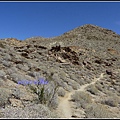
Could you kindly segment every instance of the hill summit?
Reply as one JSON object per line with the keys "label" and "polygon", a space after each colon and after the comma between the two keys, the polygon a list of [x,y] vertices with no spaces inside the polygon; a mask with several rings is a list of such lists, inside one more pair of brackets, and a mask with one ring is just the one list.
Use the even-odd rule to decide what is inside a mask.
{"label": "hill summit", "polygon": [[[56,37],[50,38],[36,37],[32,37],[22,41],[15,38],[8,38],[0,40],[0,117],[3,118],[120,118],[120,46],[120,36],[111,30],[106,29],[95,25],[88,24],[76,28]],[[48,84],[43,85],[29,84],[34,82],[40,79],[48,81]],[[23,84],[17,84],[21,81],[30,81]]]}

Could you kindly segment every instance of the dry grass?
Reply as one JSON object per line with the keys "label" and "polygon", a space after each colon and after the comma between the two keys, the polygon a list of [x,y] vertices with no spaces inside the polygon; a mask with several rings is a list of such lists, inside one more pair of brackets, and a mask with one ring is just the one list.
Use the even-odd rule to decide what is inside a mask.
{"label": "dry grass", "polygon": [[90,85],[85,89],[88,89],[86,90],[92,94],[97,95],[98,95],[98,91],[99,92],[97,88],[96,89],[95,85]]}
{"label": "dry grass", "polygon": [[114,118],[115,117],[114,114],[111,113],[111,111],[109,111],[107,107],[101,104],[91,103],[93,104],[88,105],[86,109],[85,110],[86,114],[86,118]]}
{"label": "dry grass", "polygon": [[88,103],[92,103],[92,97],[88,94],[85,92],[80,91],[76,91],[75,94],[74,93],[71,97],[73,102],[75,102],[77,108],[82,107],[82,108],[86,108],[86,106]]}
{"label": "dry grass", "polygon": [[105,104],[112,107],[118,107],[118,106],[120,102],[120,98],[118,96],[114,95],[115,96],[110,96],[104,99],[104,101],[103,99],[101,103],[104,104]]}
{"label": "dry grass", "polygon": [[57,118],[57,114],[56,116],[53,112],[51,112],[49,108],[41,104],[32,104],[24,108],[11,107],[7,108],[4,110],[3,111],[4,117],[2,118]]}

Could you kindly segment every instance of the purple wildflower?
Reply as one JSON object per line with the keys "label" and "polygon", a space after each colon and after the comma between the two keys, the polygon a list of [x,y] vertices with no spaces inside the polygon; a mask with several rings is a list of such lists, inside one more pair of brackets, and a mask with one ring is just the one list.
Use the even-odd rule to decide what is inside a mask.
{"label": "purple wildflower", "polygon": [[36,84],[37,86],[38,82],[37,79],[36,81],[35,79],[34,84]]}
{"label": "purple wildflower", "polygon": [[40,78],[39,81],[38,85],[39,84],[47,84],[48,82],[47,80],[46,82],[44,78]]}
{"label": "purple wildflower", "polygon": [[31,84],[32,84],[32,83],[37,85],[44,84],[48,84],[48,80],[47,82],[44,78],[40,78],[40,79],[32,81],[26,80],[24,80],[18,81],[18,84],[26,85]]}

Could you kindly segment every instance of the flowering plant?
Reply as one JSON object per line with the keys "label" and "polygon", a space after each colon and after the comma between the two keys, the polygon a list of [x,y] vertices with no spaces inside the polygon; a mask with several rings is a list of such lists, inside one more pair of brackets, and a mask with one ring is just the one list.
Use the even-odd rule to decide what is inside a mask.
{"label": "flowering plant", "polygon": [[32,81],[28,80],[22,80],[18,81],[18,84],[27,85],[33,84],[38,85],[42,84],[43,85],[48,84],[48,80],[47,82],[44,78],[40,78],[37,80]]}

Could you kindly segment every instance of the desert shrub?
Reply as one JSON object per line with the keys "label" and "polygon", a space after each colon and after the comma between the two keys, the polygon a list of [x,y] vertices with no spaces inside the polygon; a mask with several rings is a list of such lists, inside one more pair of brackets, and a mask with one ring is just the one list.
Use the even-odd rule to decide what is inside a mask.
{"label": "desert shrub", "polygon": [[22,79],[23,81],[25,78],[25,76],[20,74],[18,72],[10,74],[11,79],[10,77],[10,79],[16,83],[20,80]]}
{"label": "desert shrub", "polygon": [[115,117],[114,114],[111,113],[111,111],[109,111],[107,107],[101,104],[91,103],[93,104],[89,104],[86,108],[85,110],[86,116],[86,118],[111,118]]}
{"label": "desert shrub", "polygon": [[65,90],[61,87],[59,87],[57,94],[58,92],[58,96],[60,96],[64,97],[65,95]]}
{"label": "desert shrub", "polygon": [[72,89],[76,90],[80,88],[80,85],[76,82],[72,80],[69,80],[67,83],[68,85],[72,87]]}
{"label": "desert shrub", "polygon": [[37,94],[38,98],[37,102],[42,104],[46,104],[45,94],[45,90],[44,85],[39,85],[33,86],[35,85],[29,85],[29,86],[33,93]]}
{"label": "desert shrub", "polygon": [[58,86],[58,84],[54,84],[53,89],[52,88],[50,92],[49,90],[49,94],[47,91],[48,95],[47,93],[47,98],[49,98],[48,103],[49,108],[50,107],[54,106],[52,107],[55,108],[58,106],[58,98],[57,93],[59,84]]}
{"label": "desert shrub", "polygon": [[0,118],[3,118],[4,116],[4,115],[0,110]]}
{"label": "desert shrub", "polygon": [[81,107],[84,108],[85,108],[88,103],[92,103],[92,99],[90,95],[85,92],[80,91],[76,91],[71,97],[73,99],[70,99],[74,102],[75,102],[77,108]]}
{"label": "desert shrub", "polygon": [[2,70],[0,70],[0,78],[3,79],[5,78],[3,77],[7,74]]}
{"label": "desert shrub", "polygon": [[34,85],[29,85],[29,86],[33,93],[37,94],[38,97],[37,102],[38,103],[45,104],[50,107],[55,108],[57,107],[58,103],[57,94],[58,86],[59,86],[57,82],[53,80],[52,75],[54,74],[51,74],[51,75],[47,77],[48,84],[44,84],[38,85],[40,84]]}
{"label": "desert shrub", "polygon": [[11,61],[11,56],[9,54],[5,54],[4,59],[4,60],[9,61]]}
{"label": "desert shrub", "polygon": [[4,106],[8,103],[8,99],[10,96],[10,91],[5,88],[0,88],[0,106],[2,107],[6,107]]}
{"label": "desert shrub", "polygon": [[3,118],[57,118],[57,117],[56,113],[51,112],[49,108],[47,106],[40,104],[31,104],[23,108],[15,107],[10,107],[6,108],[3,112],[4,116]]}
{"label": "desert shrub", "polygon": [[102,104],[104,104],[108,105],[112,107],[117,107],[118,106],[120,102],[120,98],[119,97],[114,95],[115,96],[112,96],[108,97],[101,101]]}
{"label": "desert shrub", "polygon": [[4,46],[3,41],[0,41],[0,46],[1,48],[5,48],[5,44]]}
{"label": "desert shrub", "polygon": [[59,75],[62,80],[66,79],[66,73],[63,71],[61,71],[60,70]]}
{"label": "desert shrub", "polygon": [[58,94],[56,94],[58,93],[54,94],[53,98],[52,96],[49,102],[47,103],[49,103],[48,106],[49,108],[56,109],[58,106]]}
{"label": "desert shrub", "polygon": [[85,83],[85,81],[82,77],[78,82],[80,85],[84,85]]}
{"label": "desert shrub", "polygon": [[5,81],[1,78],[0,79],[0,87],[4,86],[5,85]]}
{"label": "desert shrub", "polygon": [[11,88],[12,94],[15,98],[20,99],[21,95],[20,89],[16,88],[13,88],[12,90]]}
{"label": "desert shrub", "polygon": [[2,62],[5,67],[10,67],[11,66],[11,62],[3,60],[3,62]]}
{"label": "desert shrub", "polygon": [[97,95],[98,95],[98,91],[99,92],[97,88],[96,89],[95,85],[90,85],[85,89],[88,89],[86,90],[92,94]]}
{"label": "desert shrub", "polygon": [[100,91],[105,91],[103,89],[103,85],[98,81],[95,83],[95,87]]}
{"label": "desert shrub", "polygon": [[38,78],[40,77],[40,73],[38,72],[28,72],[28,75],[37,79]]}

